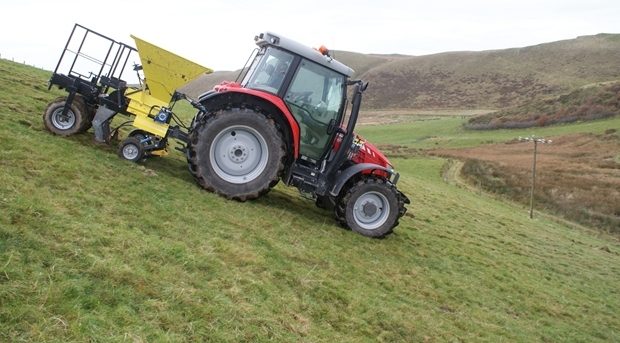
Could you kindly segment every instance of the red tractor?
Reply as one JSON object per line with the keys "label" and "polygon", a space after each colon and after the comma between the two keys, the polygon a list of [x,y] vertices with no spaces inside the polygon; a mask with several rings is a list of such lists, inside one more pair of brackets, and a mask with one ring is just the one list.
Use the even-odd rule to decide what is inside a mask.
{"label": "red tractor", "polygon": [[[148,156],[162,156],[167,154],[168,140],[174,139],[184,143],[190,170],[201,187],[230,199],[242,201],[256,198],[266,193],[281,180],[286,184],[297,187],[303,195],[315,200],[319,207],[333,210],[338,222],[365,236],[382,237],[390,233],[404,214],[410,200],[395,187],[399,177],[387,159],[377,148],[354,133],[363,94],[368,84],[358,80],[350,80],[353,70],[332,58],[324,47],[315,50],[267,31],[254,38],[258,46],[251,64],[239,76],[240,82],[224,82],[193,100],[173,90],[207,69],[134,37],[138,46],[137,50],[77,24],[76,23],[49,83],[67,91],[69,95],[51,102],[43,115],[45,127],[55,134],[66,136],[85,131],[92,125],[97,142],[108,142],[117,135],[120,127],[130,124],[135,128],[119,146],[119,155],[126,160],[139,161]],[[171,109],[179,99],[187,99],[198,111],[190,126],[183,124]],[[138,51],[142,64],[132,68],[138,73],[139,85],[131,86],[121,78],[130,57]],[[88,39],[101,39],[109,47],[100,58],[93,58],[81,49]],[[112,130],[109,123],[117,113],[135,118]],[[86,74],[76,71],[84,58],[89,62],[97,61],[95,71]],[[350,113],[345,121],[348,93],[352,96]],[[149,75],[140,78],[140,70]]]}
{"label": "red tractor", "polygon": [[[377,148],[354,133],[363,93],[369,84],[349,79],[354,70],[332,58],[325,47],[316,50],[270,32],[265,32],[255,37],[258,50],[249,68],[245,68],[239,82],[224,82],[192,102],[199,111],[191,124],[187,146],[187,157],[190,171],[201,186],[228,198],[243,201],[256,198],[266,193],[281,180],[286,184],[297,187],[302,193],[316,200],[317,206],[333,210],[338,222],[365,236],[382,237],[390,233],[404,214],[410,200],[395,187],[399,177],[387,159]],[[352,86],[352,107],[345,126],[348,86]]]}

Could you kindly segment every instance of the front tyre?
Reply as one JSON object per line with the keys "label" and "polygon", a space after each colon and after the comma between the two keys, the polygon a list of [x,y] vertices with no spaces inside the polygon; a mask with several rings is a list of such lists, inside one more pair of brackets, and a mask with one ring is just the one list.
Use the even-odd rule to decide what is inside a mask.
{"label": "front tyre", "polygon": [[197,123],[190,134],[190,141],[188,145],[188,160],[190,169],[200,185],[205,189],[216,192],[228,198],[243,201],[256,198],[265,193],[277,183],[284,166],[285,148],[281,135],[274,122],[263,114],[250,109],[232,108],[220,112]]}
{"label": "front tyre", "polygon": [[340,198],[336,207],[336,218],[343,222],[352,230],[365,236],[378,238],[383,237],[391,233],[394,227],[398,225],[399,213],[399,196],[395,186],[385,179],[374,177],[368,177],[358,181],[345,191],[344,195]]}

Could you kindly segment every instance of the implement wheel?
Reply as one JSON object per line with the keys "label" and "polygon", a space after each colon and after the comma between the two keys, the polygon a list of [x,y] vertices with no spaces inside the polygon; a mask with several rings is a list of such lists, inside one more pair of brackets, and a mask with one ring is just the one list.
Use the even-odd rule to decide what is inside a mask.
{"label": "implement wheel", "polygon": [[65,97],[59,97],[48,104],[43,115],[43,121],[46,129],[55,134],[63,136],[68,136],[86,131],[90,126],[91,117],[83,98],[80,96],[76,95],[73,100],[65,116],[63,113],[67,98]]}
{"label": "implement wheel", "polygon": [[217,113],[198,122],[190,133],[190,141],[188,145],[188,161],[190,169],[198,182],[202,187],[231,199],[243,201],[256,198],[270,190],[278,181],[283,168],[283,160],[285,156],[285,148],[281,135],[273,121],[263,114],[250,109],[231,108]]}
{"label": "implement wheel", "polygon": [[144,148],[139,138],[135,137],[129,137],[122,142],[119,146],[118,153],[119,157],[129,161],[136,162],[141,161],[144,157]]}

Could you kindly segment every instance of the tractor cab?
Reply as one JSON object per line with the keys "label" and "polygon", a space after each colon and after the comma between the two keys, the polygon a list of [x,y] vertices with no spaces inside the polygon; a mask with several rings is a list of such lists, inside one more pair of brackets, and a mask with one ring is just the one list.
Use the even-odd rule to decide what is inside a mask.
{"label": "tractor cab", "polygon": [[346,102],[347,79],[354,71],[330,57],[326,49],[321,52],[307,47],[285,38],[269,33],[263,33],[255,38],[259,50],[242,81],[242,87],[270,93],[282,99],[295,119],[300,128],[300,156],[303,160],[315,164],[324,159],[331,150],[331,145],[338,128],[342,123]]}

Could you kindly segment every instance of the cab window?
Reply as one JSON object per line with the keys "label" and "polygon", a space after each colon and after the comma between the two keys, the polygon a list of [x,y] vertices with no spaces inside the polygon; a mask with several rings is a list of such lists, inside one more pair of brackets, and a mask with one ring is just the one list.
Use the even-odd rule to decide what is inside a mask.
{"label": "cab window", "polygon": [[255,89],[266,91],[275,94],[279,92],[287,72],[293,61],[293,55],[284,51],[269,47],[267,47],[262,55],[258,55],[250,70],[252,71],[248,75],[247,80],[244,80],[245,87]]}
{"label": "cab window", "polygon": [[284,99],[298,123],[301,131],[301,140],[300,153],[305,156],[317,161],[323,156],[332,137],[328,131],[331,122],[338,124],[339,116],[344,103],[343,96],[345,89],[345,77],[340,74],[313,62],[302,60],[285,95]]}

